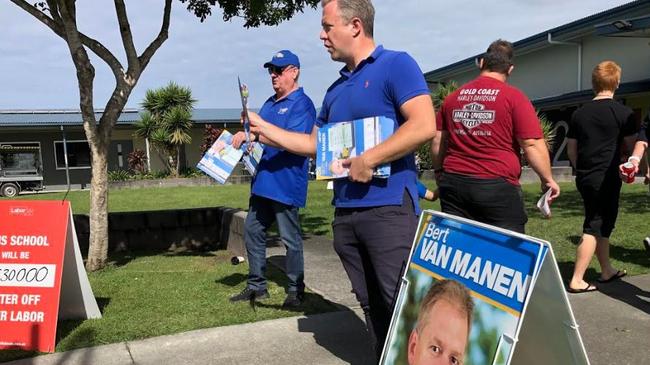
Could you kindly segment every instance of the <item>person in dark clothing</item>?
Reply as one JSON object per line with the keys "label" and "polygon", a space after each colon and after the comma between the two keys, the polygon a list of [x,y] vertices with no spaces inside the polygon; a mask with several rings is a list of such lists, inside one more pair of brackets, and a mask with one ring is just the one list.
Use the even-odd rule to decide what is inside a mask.
{"label": "person in dark clothing", "polygon": [[[650,152],[647,148],[650,137],[650,112],[644,120],[641,126],[641,129],[637,135],[637,139],[632,154],[627,160],[635,166],[634,174],[638,173],[639,166],[645,152]],[[648,165],[646,168],[646,173],[644,182],[646,185],[650,185],[650,163],[649,159],[645,159]],[[650,254],[650,235],[643,240],[646,251]],[[618,170],[622,170],[623,163],[621,164]]]}
{"label": "person in dark clothing", "polygon": [[592,72],[592,84],[595,95],[594,99],[575,111],[572,117],[568,134],[567,149],[569,158],[576,171],[576,186],[583,199],[585,215],[583,226],[583,234],[577,249],[574,271],[567,290],[572,293],[579,293],[597,290],[597,287],[584,281],[584,274],[595,252],[601,268],[599,283],[606,283],[620,278],[626,275],[625,270],[617,270],[611,264],[609,258],[609,238],[617,220],[619,196],[622,183],[618,171],[621,146],[623,142],[630,149],[636,138],[636,128],[633,110],[612,99],[620,81],[621,69],[614,61],[604,61],[597,65]]}

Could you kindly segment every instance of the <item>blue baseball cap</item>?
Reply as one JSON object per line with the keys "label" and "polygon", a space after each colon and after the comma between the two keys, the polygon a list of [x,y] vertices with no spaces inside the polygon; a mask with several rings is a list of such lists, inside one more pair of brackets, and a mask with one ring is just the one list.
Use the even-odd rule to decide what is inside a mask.
{"label": "blue baseball cap", "polygon": [[265,68],[272,66],[281,67],[285,67],[289,65],[292,65],[300,69],[300,64],[298,56],[288,50],[281,50],[272,57],[271,61],[267,62],[262,66]]}

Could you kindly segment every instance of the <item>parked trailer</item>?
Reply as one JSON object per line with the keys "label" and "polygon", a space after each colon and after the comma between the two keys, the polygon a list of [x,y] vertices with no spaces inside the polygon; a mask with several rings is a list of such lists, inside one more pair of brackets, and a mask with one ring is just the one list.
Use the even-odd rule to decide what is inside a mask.
{"label": "parked trailer", "polygon": [[22,191],[36,191],[44,189],[40,158],[40,152],[38,147],[20,145],[2,144],[0,147],[0,196],[13,197],[17,195]]}

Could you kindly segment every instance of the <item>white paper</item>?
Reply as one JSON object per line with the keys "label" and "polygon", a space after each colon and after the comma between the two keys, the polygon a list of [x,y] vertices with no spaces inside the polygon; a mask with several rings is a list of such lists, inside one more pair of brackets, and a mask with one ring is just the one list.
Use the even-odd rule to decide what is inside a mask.
{"label": "white paper", "polygon": [[549,202],[550,197],[552,193],[552,189],[548,189],[545,194],[542,195],[538,201],[536,205],[537,207],[545,218],[550,218],[551,216],[551,210]]}

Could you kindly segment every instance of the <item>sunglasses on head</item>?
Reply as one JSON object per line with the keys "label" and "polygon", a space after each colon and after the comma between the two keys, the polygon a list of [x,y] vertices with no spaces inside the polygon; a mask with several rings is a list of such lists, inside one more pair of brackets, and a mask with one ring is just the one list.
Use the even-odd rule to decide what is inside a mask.
{"label": "sunglasses on head", "polygon": [[268,68],[268,73],[270,74],[274,74],[279,75],[283,73],[286,68],[292,67],[290,65],[282,67],[274,66],[275,65],[270,65]]}

